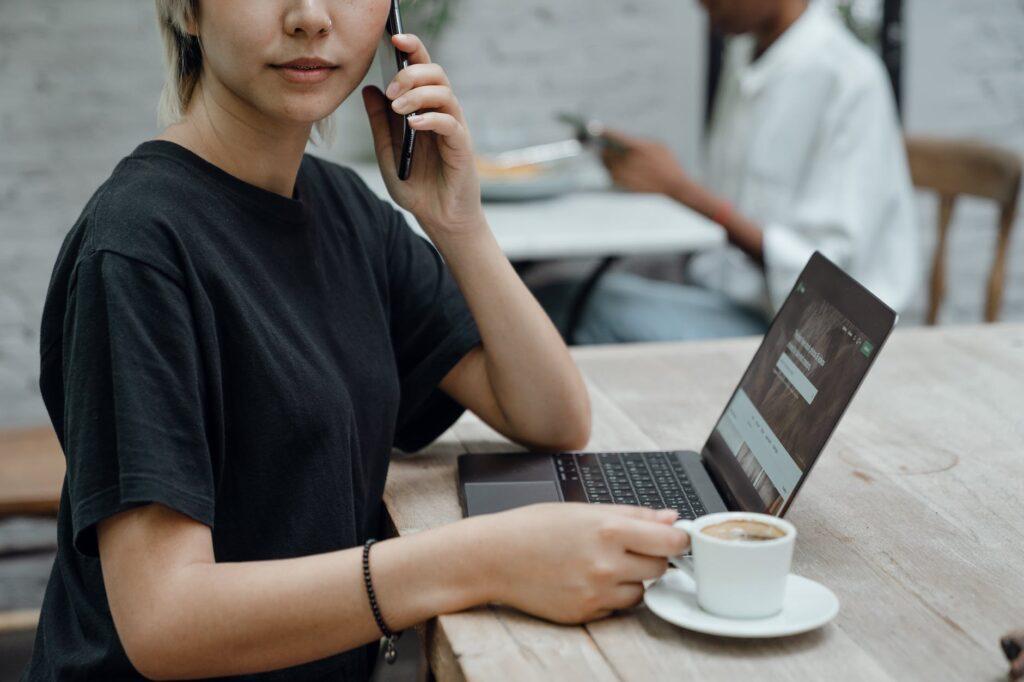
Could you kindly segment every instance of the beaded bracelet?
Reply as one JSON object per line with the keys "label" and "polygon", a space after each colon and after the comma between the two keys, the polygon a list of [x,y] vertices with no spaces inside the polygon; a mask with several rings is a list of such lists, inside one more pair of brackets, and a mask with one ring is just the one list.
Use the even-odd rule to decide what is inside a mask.
{"label": "beaded bracelet", "polygon": [[374,544],[375,540],[371,538],[366,541],[364,545],[362,559],[364,581],[374,619],[383,636],[384,659],[389,664],[393,664],[397,657],[396,644],[398,637],[387,625],[382,616],[376,597],[372,582],[369,563],[370,546]]}

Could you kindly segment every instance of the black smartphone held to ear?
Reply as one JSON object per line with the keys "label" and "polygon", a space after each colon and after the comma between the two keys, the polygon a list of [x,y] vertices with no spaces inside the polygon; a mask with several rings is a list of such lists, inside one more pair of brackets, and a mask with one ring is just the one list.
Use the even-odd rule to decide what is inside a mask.
{"label": "black smartphone held to ear", "polygon": [[[391,41],[392,36],[403,33],[399,4],[399,0],[391,0],[391,7],[377,55],[380,62],[383,81],[382,90],[386,89],[399,71],[409,66],[408,55],[395,47]],[[408,179],[411,171],[416,132],[408,123],[408,115],[397,115],[389,108],[389,117],[391,121],[391,130],[393,144],[400,135],[401,145],[394,145],[395,163],[398,178],[403,181]]]}

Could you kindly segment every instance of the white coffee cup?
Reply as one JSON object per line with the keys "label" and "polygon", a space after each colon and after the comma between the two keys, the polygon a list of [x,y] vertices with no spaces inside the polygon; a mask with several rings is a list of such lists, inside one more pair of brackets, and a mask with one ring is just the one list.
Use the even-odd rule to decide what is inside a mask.
{"label": "white coffee cup", "polygon": [[[796,538],[796,529],[792,524],[775,516],[743,512],[725,512],[703,516],[693,521],[679,520],[674,525],[690,534],[691,555],[672,558],[671,563],[692,576],[696,584],[698,604],[707,612],[723,617],[748,619],[769,617],[781,611]],[[706,528],[731,521],[751,521],[763,523],[783,532],[781,537],[765,540],[724,539],[701,532]]]}

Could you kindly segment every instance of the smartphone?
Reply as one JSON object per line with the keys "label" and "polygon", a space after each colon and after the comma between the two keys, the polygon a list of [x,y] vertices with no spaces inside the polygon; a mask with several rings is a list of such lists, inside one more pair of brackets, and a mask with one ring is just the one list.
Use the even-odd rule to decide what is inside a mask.
{"label": "smartphone", "polygon": [[[381,68],[382,82],[382,90],[386,89],[399,71],[409,66],[408,55],[394,47],[391,41],[392,36],[403,32],[402,24],[398,0],[391,0],[391,6],[377,56]],[[391,134],[394,150],[397,175],[400,180],[407,180],[411,172],[416,132],[408,123],[408,115],[397,115],[389,107],[388,111],[391,121]]]}
{"label": "smartphone", "polygon": [[564,112],[557,115],[559,121],[573,127],[576,140],[585,145],[593,145],[600,149],[606,148],[614,152],[623,153],[628,149],[618,142],[608,137],[605,133],[605,126],[599,121],[592,119],[588,119],[573,113]]}

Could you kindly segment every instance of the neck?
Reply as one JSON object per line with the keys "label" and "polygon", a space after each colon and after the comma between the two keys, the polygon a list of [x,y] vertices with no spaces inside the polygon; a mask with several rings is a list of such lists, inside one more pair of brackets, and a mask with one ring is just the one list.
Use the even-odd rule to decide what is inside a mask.
{"label": "neck", "polygon": [[756,40],[756,47],[755,58],[759,57],[787,30],[795,23],[807,8],[807,0],[782,0],[778,5],[778,10],[760,27],[754,33]]}
{"label": "neck", "polygon": [[186,114],[180,122],[170,126],[157,138],[177,143],[234,176],[248,183],[289,198],[293,196],[296,177],[311,129],[312,124],[284,125],[258,112],[222,87],[203,87],[205,78],[196,88]]}

